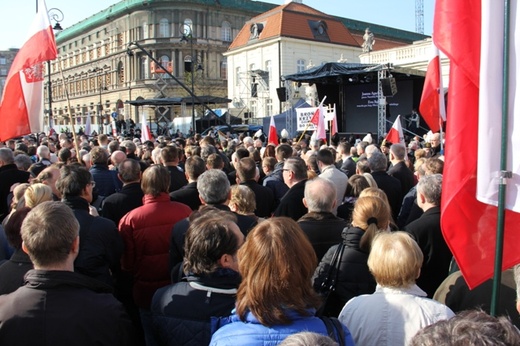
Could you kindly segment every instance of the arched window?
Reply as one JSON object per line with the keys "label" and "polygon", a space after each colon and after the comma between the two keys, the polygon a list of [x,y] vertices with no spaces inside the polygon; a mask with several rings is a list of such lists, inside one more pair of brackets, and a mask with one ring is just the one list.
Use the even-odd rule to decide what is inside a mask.
{"label": "arched window", "polygon": [[162,18],[159,23],[159,37],[170,37],[169,23],[168,19],[164,18]]}
{"label": "arched window", "polygon": [[229,22],[225,21],[222,23],[221,32],[221,37],[222,41],[227,42],[231,42],[232,40],[232,34],[231,25]]}
{"label": "arched window", "polygon": [[120,87],[121,86],[123,85],[125,81],[124,70],[124,66],[122,61],[121,60],[118,64],[117,72],[118,76],[117,83]]}
{"label": "arched window", "polygon": [[[161,55],[161,58],[160,56],[159,60],[162,66],[166,69],[168,69],[168,64],[170,61],[170,57],[167,55]],[[163,76],[163,78],[171,78],[168,74],[164,73]]]}
{"label": "arched window", "polygon": [[221,79],[226,80],[227,80],[227,74],[228,70],[227,63],[227,58],[225,57],[223,57],[220,64],[220,75]]}
{"label": "arched window", "polygon": [[193,26],[193,22],[190,18],[186,18],[183,23],[183,27],[182,30],[183,30],[182,34],[186,36],[188,38],[190,38],[194,36],[193,30],[194,30]]}

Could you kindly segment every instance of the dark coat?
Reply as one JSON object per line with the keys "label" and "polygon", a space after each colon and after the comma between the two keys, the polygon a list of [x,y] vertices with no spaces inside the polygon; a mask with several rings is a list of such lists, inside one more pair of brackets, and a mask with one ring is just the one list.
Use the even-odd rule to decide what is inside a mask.
{"label": "dark coat", "polygon": [[69,197],[62,200],[73,210],[74,214],[80,225],[80,247],[78,256],[74,263],[75,271],[87,276],[97,279],[111,286],[114,285],[113,275],[117,275],[120,271],[120,261],[123,250],[123,243],[118,233],[117,227],[114,222],[103,217],[95,217],[89,214],[89,206],[88,201],[80,197]]}
{"label": "dark coat", "polygon": [[[359,244],[364,232],[364,230],[354,227],[343,230],[342,236],[345,247],[340,263],[338,276],[335,291],[331,293],[326,303],[324,310],[324,315],[337,317],[341,311],[346,302],[352,298],[364,294],[370,294],[374,292],[376,287],[376,282],[369,270],[367,263],[369,254],[360,248]],[[314,274],[313,279],[314,287],[318,292],[329,270],[333,257],[338,245],[331,247],[323,257]]]}
{"label": "dark coat", "polygon": [[384,191],[387,196],[391,208],[393,220],[397,220],[398,215],[401,207],[403,195],[402,194],[401,184],[399,180],[395,178],[390,176],[384,171],[377,172],[372,172],[371,174],[377,184],[378,188]]}
{"label": "dark coat", "polygon": [[299,182],[292,186],[282,199],[278,207],[274,212],[273,216],[284,216],[289,217],[296,221],[301,217],[307,213],[308,211],[303,202],[305,185],[307,181],[307,179]]}
{"label": "dark coat", "polygon": [[29,172],[31,173],[31,176],[35,178],[36,177],[46,168],[52,164],[50,160],[43,158],[34,164],[29,168]]}
{"label": "dark coat", "polygon": [[13,163],[14,164],[8,164],[0,168],[0,222],[8,215],[9,211],[9,207],[7,202],[7,198],[10,192],[11,186],[16,183],[27,183],[30,177],[30,172],[18,170],[17,166]]}
{"label": "dark coat", "polygon": [[109,196],[103,200],[101,215],[102,216],[111,220],[118,226],[120,220],[126,213],[143,205],[143,199],[144,195],[139,182],[126,185],[124,185],[120,192],[117,192]]}
{"label": "dark coat", "polygon": [[312,245],[317,257],[318,261],[323,257],[330,247],[341,242],[342,238],[341,234],[343,230],[347,225],[347,222],[331,213],[326,212],[322,213],[311,212],[304,215],[298,221],[299,226],[307,236]]}
{"label": "dark coat", "polygon": [[401,182],[401,196],[405,196],[415,184],[415,180],[413,172],[407,167],[405,161],[401,161],[391,167],[387,172],[387,174],[397,179]]}
{"label": "dark coat", "polygon": [[29,257],[22,249],[17,249],[14,253],[11,258],[7,261],[0,265],[0,295],[10,293],[16,290],[24,284],[24,276],[29,270],[33,269],[33,265]]}
{"label": "dark coat", "polygon": [[170,183],[169,192],[177,191],[178,190],[184,186],[188,184],[188,182],[185,176],[185,173],[177,166],[166,166],[170,174]]}
{"label": "dark coat", "polygon": [[109,287],[98,281],[74,272],[58,271],[30,270],[26,276],[26,284],[11,294],[0,296],[0,345],[40,345],[44,346],[59,345],[75,345],[79,346],[104,345],[109,346],[122,345],[135,345],[135,339],[131,323],[121,304],[111,295]]}
{"label": "dark coat", "polygon": [[253,191],[255,195],[256,203],[255,215],[259,217],[270,217],[274,209],[274,203],[275,205],[274,196],[272,190],[259,184],[255,181],[247,181],[240,184],[249,187]]}
{"label": "dark coat", "polygon": [[348,157],[345,161],[341,160],[338,163],[337,168],[346,174],[349,178],[356,173],[356,162],[354,161],[352,157]]}
{"label": "dark coat", "polygon": [[98,195],[106,197],[116,192],[121,190],[122,186],[122,182],[118,179],[116,171],[109,170],[108,165],[100,164],[94,164],[89,170],[93,178],[96,183],[96,188]]}
{"label": "dark coat", "polygon": [[169,193],[171,201],[179,202],[188,205],[192,210],[196,210],[200,207],[201,203],[199,196],[199,193],[197,189],[197,182],[191,182],[184,186],[178,190]]}
{"label": "dark coat", "polygon": [[151,306],[155,340],[161,345],[175,346],[188,345],[208,345],[211,338],[211,317],[222,317],[230,315],[235,305],[236,291],[240,282],[239,274],[231,270],[220,270],[210,276],[198,276],[190,275],[181,282],[159,289],[154,295]]}
{"label": "dark coat", "polygon": [[280,201],[290,188],[284,183],[283,178],[280,178],[278,174],[274,174],[274,172],[263,178],[262,185],[272,190],[274,196],[275,204],[274,210],[278,207]]}
{"label": "dark coat", "polygon": [[432,298],[439,286],[448,275],[452,255],[445,241],[441,231],[440,222],[440,207],[432,207],[424,212],[420,218],[407,225],[404,230],[412,235],[423,252],[424,258],[420,276],[415,283],[427,293],[429,298]]}

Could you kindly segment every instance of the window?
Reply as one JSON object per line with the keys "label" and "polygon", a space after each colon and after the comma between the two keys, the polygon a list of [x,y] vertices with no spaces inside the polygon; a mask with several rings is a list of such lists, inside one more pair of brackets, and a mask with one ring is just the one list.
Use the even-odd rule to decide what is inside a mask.
{"label": "window", "polygon": [[251,117],[255,117],[255,116],[257,113],[257,102],[254,100],[253,99],[250,103],[250,113]]}
{"label": "window", "polygon": [[273,103],[271,98],[268,98],[266,101],[266,111],[265,115],[268,116],[272,115],[273,113]]}
{"label": "window", "polygon": [[1,70],[0,68],[0,75],[3,76],[7,76],[7,69],[2,68]]}
{"label": "window", "polygon": [[118,64],[117,72],[118,74],[118,78],[117,82],[120,86],[125,82],[124,71],[124,67],[123,62],[120,61]]}
{"label": "window", "polygon": [[301,59],[297,60],[296,74],[297,73],[299,73],[304,71],[305,69],[305,61],[304,59]]}
{"label": "window", "polygon": [[238,86],[240,82],[241,67],[237,67],[236,70],[235,80],[235,84]]}
{"label": "window", "polygon": [[149,78],[148,69],[148,61],[147,57],[143,56],[141,59],[141,70],[140,79],[147,79]]}
{"label": "window", "polygon": [[143,22],[142,27],[142,37],[143,39],[147,39],[149,38],[148,31],[148,26],[147,22]]}
{"label": "window", "polygon": [[4,65],[8,62],[6,62],[6,58],[2,57],[0,59],[0,65]]}
{"label": "window", "polygon": [[[170,60],[170,57],[166,55],[163,55],[158,59],[162,66],[166,69],[168,68],[168,64]],[[164,73],[163,76],[163,78],[171,78],[168,74]]]}
{"label": "window", "polygon": [[186,36],[188,38],[193,37],[193,23],[191,19],[187,18],[184,21],[182,30],[183,30],[182,34]]}
{"label": "window", "polygon": [[169,23],[168,19],[164,18],[162,18],[159,23],[159,37],[170,37],[169,27]]}
{"label": "window", "polygon": [[272,79],[272,62],[271,60],[267,60],[265,63],[265,70],[267,71],[268,75],[268,81],[271,81]]}
{"label": "window", "polygon": [[220,65],[220,75],[221,79],[226,80],[227,80],[227,59],[228,58],[224,57],[221,62]]}
{"label": "window", "polygon": [[221,37],[222,41],[227,42],[231,42],[232,40],[231,28],[231,24],[229,22],[225,21],[222,24],[221,33]]}

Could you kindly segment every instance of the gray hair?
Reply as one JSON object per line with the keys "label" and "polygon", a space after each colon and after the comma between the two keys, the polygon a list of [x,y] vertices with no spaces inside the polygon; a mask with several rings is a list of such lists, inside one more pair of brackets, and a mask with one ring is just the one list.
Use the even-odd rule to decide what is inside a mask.
{"label": "gray hair", "polygon": [[27,171],[33,163],[30,157],[26,154],[19,154],[15,156],[14,161],[14,162],[19,170]]}
{"label": "gray hair", "polygon": [[304,196],[309,212],[332,212],[333,204],[336,199],[337,192],[335,187],[333,183],[326,179],[317,177],[313,179],[306,182]]}
{"label": "gray hair", "polygon": [[390,148],[390,152],[394,155],[397,160],[404,160],[406,155],[406,150],[405,146],[399,143],[395,143],[397,144],[392,144]]}
{"label": "gray hair", "polygon": [[383,153],[379,152],[374,152],[368,159],[368,164],[372,172],[386,171],[387,169],[387,159],[385,155]]}
{"label": "gray hair", "polygon": [[417,186],[417,192],[425,196],[427,202],[431,203],[437,206],[440,205],[441,200],[442,180],[442,174],[433,174],[431,175],[427,175],[421,178]]}
{"label": "gray hair", "polygon": [[284,168],[290,169],[294,174],[296,182],[297,181],[301,181],[307,179],[308,175],[307,174],[307,168],[304,160],[298,157],[291,157],[285,160]]}
{"label": "gray hair", "polygon": [[40,145],[39,147],[38,145],[37,151],[36,153],[38,157],[42,158],[46,158],[48,159],[50,155],[50,151],[48,147],[44,145]]}
{"label": "gray hair", "polygon": [[338,344],[332,339],[328,336],[320,334],[313,332],[301,332],[290,335],[279,344],[281,346],[337,346]]}
{"label": "gray hair", "polygon": [[214,169],[210,169],[199,176],[197,183],[197,189],[201,198],[205,201],[206,204],[215,205],[224,203],[228,199],[230,191],[230,183],[225,173],[221,170]]}
{"label": "gray hair", "polygon": [[12,150],[8,148],[0,148],[0,161],[2,161],[6,164],[10,164],[14,163],[14,154]]}

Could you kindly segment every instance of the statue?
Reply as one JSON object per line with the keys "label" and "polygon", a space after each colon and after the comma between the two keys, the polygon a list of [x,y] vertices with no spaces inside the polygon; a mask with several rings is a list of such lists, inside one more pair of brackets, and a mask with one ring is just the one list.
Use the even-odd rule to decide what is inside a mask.
{"label": "statue", "polygon": [[375,43],[374,35],[373,34],[369,29],[370,28],[366,28],[365,33],[363,36],[364,41],[362,45],[363,51],[363,53],[368,53],[373,50],[373,46]]}

